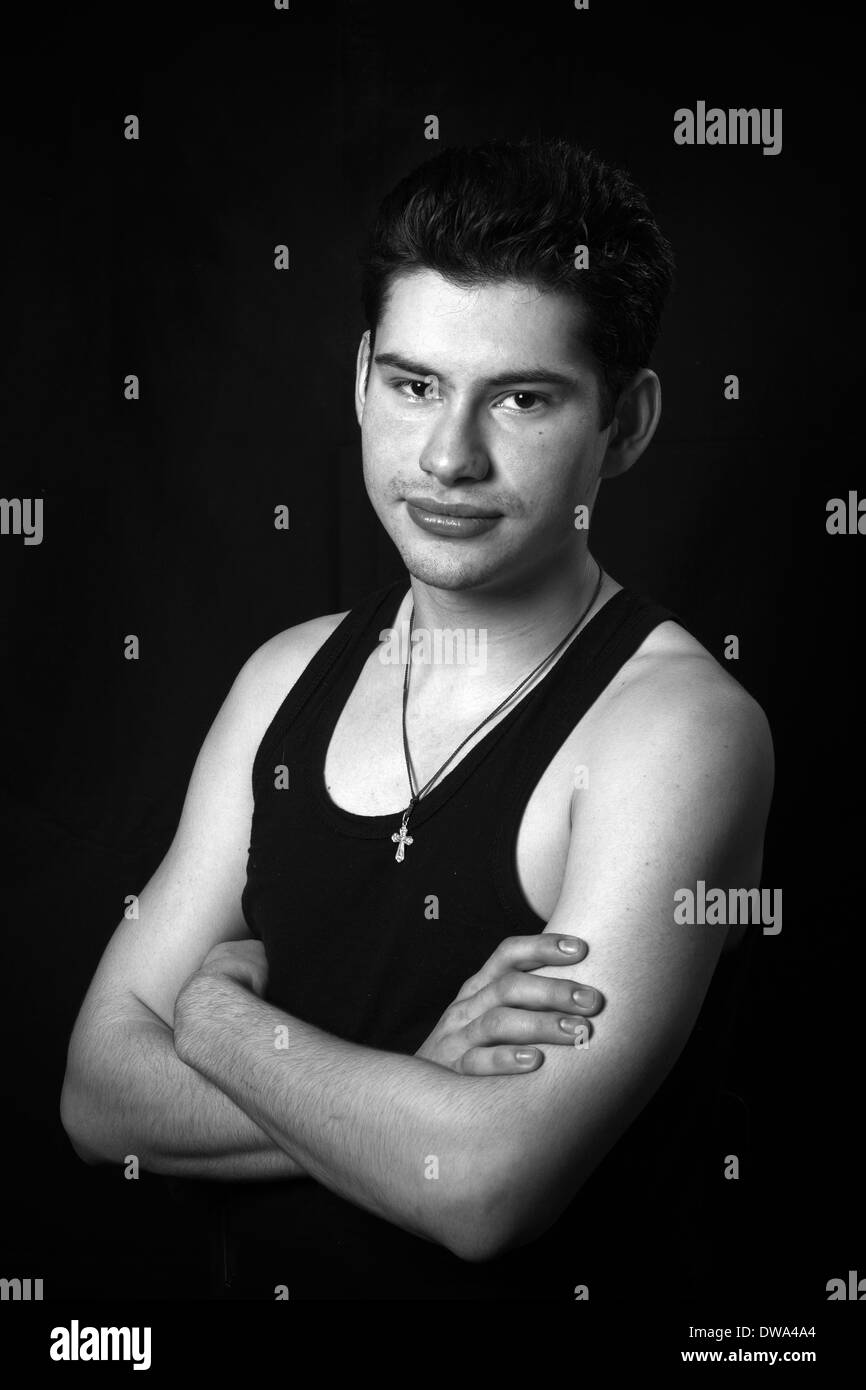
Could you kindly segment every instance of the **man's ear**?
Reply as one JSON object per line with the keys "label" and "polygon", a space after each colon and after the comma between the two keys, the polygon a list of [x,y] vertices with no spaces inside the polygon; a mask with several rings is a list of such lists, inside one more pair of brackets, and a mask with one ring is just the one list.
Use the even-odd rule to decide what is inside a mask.
{"label": "man's ear", "polygon": [[356,417],[360,426],[363,416],[371,361],[370,330],[366,330],[362,336],[359,346],[356,363],[355,400]]}
{"label": "man's ear", "polygon": [[638,371],[618,399],[608,441],[599,473],[601,479],[617,476],[627,471],[640,457],[648,446],[657,428],[661,414],[661,388],[659,379],[654,371],[645,368]]}

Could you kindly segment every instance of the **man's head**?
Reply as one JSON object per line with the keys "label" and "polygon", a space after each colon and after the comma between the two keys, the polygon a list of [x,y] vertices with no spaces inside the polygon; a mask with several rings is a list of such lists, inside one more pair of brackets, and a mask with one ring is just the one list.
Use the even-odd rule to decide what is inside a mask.
{"label": "man's head", "polygon": [[[374,506],[412,573],[430,583],[457,588],[529,569],[541,554],[575,543],[574,507],[593,502],[600,478],[629,468],[653,436],[660,410],[659,382],[648,366],[673,272],[673,256],[642,195],[626,175],[562,141],[515,144],[498,141],[478,148],[446,151],[411,173],[385,198],[364,261],[363,302],[369,328],[359,351],[357,388],[366,480]],[[496,512],[496,524],[471,536],[419,528],[407,498]]]}

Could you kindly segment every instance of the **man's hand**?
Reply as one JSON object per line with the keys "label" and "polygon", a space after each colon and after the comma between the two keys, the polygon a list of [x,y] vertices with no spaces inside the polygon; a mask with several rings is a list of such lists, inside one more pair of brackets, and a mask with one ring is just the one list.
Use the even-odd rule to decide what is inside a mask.
{"label": "man's hand", "polygon": [[219,943],[210,950],[201,965],[187,980],[178,993],[174,1009],[174,1043],[177,1056],[186,1061],[184,1051],[196,1026],[197,1012],[196,1007],[199,1003],[206,1009],[206,993],[209,984],[216,986],[227,981],[240,985],[262,999],[267,985],[268,965],[265,950],[261,942],[251,939]]}
{"label": "man's hand", "polygon": [[575,985],[574,981],[525,973],[544,966],[560,966],[584,960],[589,947],[578,937],[548,934],[505,937],[478,973],[466,981],[416,1055],[464,1075],[503,1075],[533,1071],[543,1064],[545,1053],[528,1045],[535,1043],[555,1043],[573,1046],[588,1040],[591,1026],[586,1020],[601,1009],[604,997],[589,985]]}
{"label": "man's hand", "polygon": [[250,939],[220,943],[210,950],[196,974],[201,975],[220,975],[230,978],[250,990],[260,998],[264,997],[268,976],[268,964],[265,949],[260,941]]}

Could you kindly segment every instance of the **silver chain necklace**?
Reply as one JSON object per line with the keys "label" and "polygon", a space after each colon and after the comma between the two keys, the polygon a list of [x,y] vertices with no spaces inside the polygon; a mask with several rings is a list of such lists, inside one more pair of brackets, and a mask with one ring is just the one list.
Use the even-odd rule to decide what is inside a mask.
{"label": "silver chain necklace", "polygon": [[389,837],[397,846],[395,861],[400,864],[404,860],[406,847],[415,841],[407,832],[408,821],[417,803],[470,739],[505,707],[541,669],[556,656],[580,626],[596,601],[602,585],[604,569],[599,565],[598,579],[591,599],[578,620],[555,647],[484,720],[475,727],[457,747],[446,761],[420,789],[416,789],[409,752],[406,725],[406,715],[412,655],[412,634],[414,618],[414,603],[411,611],[409,625],[409,650],[404,675],[402,705],[402,730],[404,754],[411,793],[410,803],[403,813],[400,828]]}

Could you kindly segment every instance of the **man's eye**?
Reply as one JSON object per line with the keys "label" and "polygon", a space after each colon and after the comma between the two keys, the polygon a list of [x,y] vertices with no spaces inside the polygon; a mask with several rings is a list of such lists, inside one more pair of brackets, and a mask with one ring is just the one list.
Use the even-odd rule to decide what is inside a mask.
{"label": "man's eye", "polygon": [[421,401],[425,399],[438,399],[438,383],[434,379],[400,379],[392,382],[393,388],[406,399],[413,401]]}
{"label": "man's eye", "polygon": [[526,391],[515,392],[504,398],[500,405],[504,405],[506,401],[510,400],[515,402],[518,413],[527,413],[537,404],[544,404],[544,398],[537,393]]}

